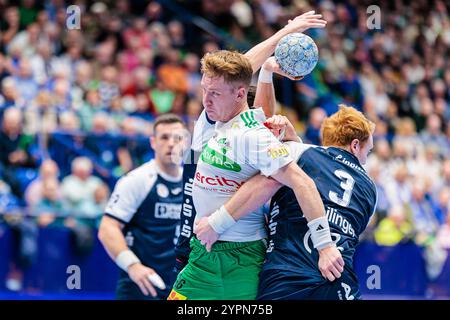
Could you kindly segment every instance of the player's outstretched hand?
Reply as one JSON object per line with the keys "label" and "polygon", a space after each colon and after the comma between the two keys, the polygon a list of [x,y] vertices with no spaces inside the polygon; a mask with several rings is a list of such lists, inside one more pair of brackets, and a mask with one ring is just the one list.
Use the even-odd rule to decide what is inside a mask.
{"label": "player's outstretched hand", "polygon": [[203,245],[205,245],[207,251],[210,252],[213,244],[218,240],[219,236],[219,235],[211,226],[208,221],[208,217],[204,217],[199,220],[199,221],[195,223],[193,232],[195,233],[197,238],[201,243]]}
{"label": "player's outstretched hand", "polygon": [[287,117],[280,115],[274,115],[266,120],[264,124],[280,141],[292,141],[301,142],[301,140],[298,136],[296,132],[294,127]]}
{"label": "player's outstretched hand", "polygon": [[262,67],[264,69],[273,73],[276,73],[288,78],[292,80],[297,80],[295,81],[301,80],[305,77],[302,76],[296,77],[291,76],[283,71],[280,66],[277,62],[274,56],[271,56],[265,61]]}
{"label": "player's outstretched hand", "polygon": [[163,291],[166,287],[164,282],[161,278],[153,269],[146,266],[140,263],[136,263],[131,265],[128,269],[128,274],[133,281],[138,285],[143,294],[147,296],[150,294],[154,297],[156,297],[157,293],[154,287],[157,287]]}
{"label": "player's outstretched hand", "polygon": [[287,34],[295,32],[303,32],[311,28],[323,28],[327,25],[327,21],[323,20],[321,14],[316,14],[315,11],[309,11],[292,19],[288,21],[288,24],[282,29],[283,34]]}
{"label": "player's outstretched hand", "polygon": [[329,280],[329,281],[333,281],[341,276],[344,269],[344,261],[340,252],[334,244],[333,245],[323,249],[319,251],[319,269],[323,277]]}

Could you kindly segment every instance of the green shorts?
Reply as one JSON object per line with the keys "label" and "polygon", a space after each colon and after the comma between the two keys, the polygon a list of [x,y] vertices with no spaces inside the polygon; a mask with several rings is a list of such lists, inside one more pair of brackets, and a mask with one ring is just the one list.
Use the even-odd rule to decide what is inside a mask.
{"label": "green shorts", "polygon": [[171,300],[183,300],[187,299],[198,300],[253,300],[256,298],[259,279],[259,272],[264,261],[266,248],[265,240],[260,240],[248,242],[216,242],[213,246],[211,252],[207,252],[205,246],[203,246],[197,238],[193,237],[190,242],[191,250],[187,266],[179,273],[168,299]]}

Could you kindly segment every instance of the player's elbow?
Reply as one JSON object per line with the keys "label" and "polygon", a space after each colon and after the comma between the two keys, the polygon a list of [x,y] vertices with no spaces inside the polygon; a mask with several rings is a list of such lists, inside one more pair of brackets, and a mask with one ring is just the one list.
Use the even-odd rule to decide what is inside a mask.
{"label": "player's elbow", "polygon": [[98,230],[97,235],[98,240],[102,243],[104,243],[104,241],[105,237],[106,237],[104,228],[100,225]]}
{"label": "player's elbow", "polygon": [[97,236],[99,240],[103,245],[108,237],[109,232],[108,231],[108,224],[104,217],[103,217],[98,229]]}

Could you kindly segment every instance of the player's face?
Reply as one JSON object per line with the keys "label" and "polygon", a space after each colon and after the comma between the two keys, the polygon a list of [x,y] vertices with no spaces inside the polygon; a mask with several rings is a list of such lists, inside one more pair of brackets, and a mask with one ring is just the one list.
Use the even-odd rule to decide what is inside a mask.
{"label": "player's face", "polygon": [[361,164],[363,165],[366,163],[368,155],[371,151],[373,148],[373,138],[371,134],[368,139],[365,143],[361,144],[362,143],[358,141],[358,145],[354,149],[353,147],[354,154],[358,159]]}
{"label": "player's face", "polygon": [[203,105],[208,116],[211,120],[225,122],[233,118],[236,114],[237,109],[241,106],[242,99],[246,99],[246,90],[244,87],[231,84],[225,82],[223,77],[210,77],[203,75],[201,82],[203,100],[202,98]]}
{"label": "player's face", "polygon": [[166,165],[177,164],[178,154],[177,154],[183,146],[186,138],[186,131],[187,131],[181,123],[173,123],[169,124],[159,124],[157,127],[153,137],[151,139],[151,143],[152,147],[155,151],[155,158],[159,159],[160,162]]}

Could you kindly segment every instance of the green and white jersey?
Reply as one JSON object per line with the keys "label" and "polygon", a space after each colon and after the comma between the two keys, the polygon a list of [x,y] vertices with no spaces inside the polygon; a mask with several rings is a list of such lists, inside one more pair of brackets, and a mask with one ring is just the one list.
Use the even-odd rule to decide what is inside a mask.
{"label": "green and white jersey", "polygon": [[[216,122],[215,133],[204,148],[197,165],[193,187],[193,200],[197,213],[196,220],[211,214],[228,200],[238,189],[244,183],[251,177],[260,172],[267,177],[273,174],[279,169],[292,161],[287,148],[264,126],[265,116],[261,108],[244,111],[226,123]],[[258,240],[266,237],[266,231],[264,225],[264,218],[260,210],[247,215],[220,236],[219,240],[226,241],[241,242]]]}

